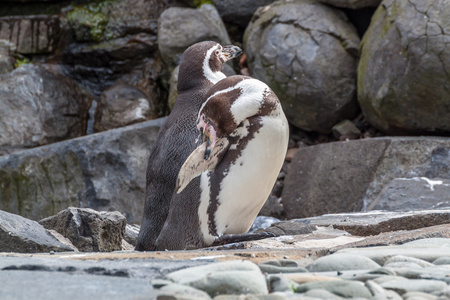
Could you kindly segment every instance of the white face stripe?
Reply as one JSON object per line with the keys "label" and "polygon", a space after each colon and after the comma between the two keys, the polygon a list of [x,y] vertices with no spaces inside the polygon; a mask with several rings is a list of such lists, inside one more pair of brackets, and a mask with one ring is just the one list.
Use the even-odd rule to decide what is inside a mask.
{"label": "white face stripe", "polygon": [[226,78],[226,75],[219,71],[217,72],[213,72],[210,67],[209,65],[209,61],[211,57],[212,54],[222,46],[218,45],[214,47],[213,47],[207,51],[205,59],[203,62],[203,71],[205,78],[207,78],[211,83],[215,84],[222,79]]}

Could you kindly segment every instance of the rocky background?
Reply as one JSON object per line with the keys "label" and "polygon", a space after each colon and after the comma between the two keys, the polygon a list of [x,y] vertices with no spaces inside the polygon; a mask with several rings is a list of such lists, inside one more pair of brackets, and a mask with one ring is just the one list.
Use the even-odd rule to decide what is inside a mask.
{"label": "rocky background", "polygon": [[260,214],[281,219],[303,218],[329,213],[367,211],[374,209],[399,210],[444,208],[450,206],[448,196],[450,143],[446,136],[450,133],[449,116],[450,87],[449,4],[446,0],[430,1],[387,0],[383,1],[328,0],[318,1],[246,1],[116,0],[100,2],[30,1],[17,2],[1,1],[0,18],[0,209],[35,220],[51,216],[70,206],[91,208],[100,211],[120,211],[130,224],[140,224],[145,188],[145,168],[149,151],[165,115],[169,114],[176,95],[177,65],[185,48],[198,41],[209,40],[242,46],[245,55],[225,67],[226,74],[248,74],[269,84],[279,97],[291,125],[291,139],[285,165],[271,196]]}
{"label": "rocky background", "polygon": [[[154,288],[179,291],[165,299],[210,298],[222,294],[254,293],[258,299],[285,299],[287,291],[311,299],[369,298],[377,299],[447,299],[450,272],[440,265],[449,265],[450,199],[450,38],[450,3],[446,0],[304,0],[283,1],[263,0],[114,0],[100,1],[32,0],[16,1],[0,0],[0,252],[107,252],[133,249],[142,216],[145,188],[145,170],[149,152],[158,132],[176,97],[177,66],[184,50],[195,42],[209,40],[241,46],[245,54],[225,67],[224,73],[250,75],[267,83],[279,96],[291,126],[291,138],[285,164],[253,230],[266,231],[280,237],[207,250],[211,255],[198,261],[194,253],[144,256],[120,256],[120,261],[134,258],[133,262],[107,263],[112,257],[90,256],[95,262],[68,263],[64,256],[49,256],[41,261],[29,261],[17,254],[0,255],[0,276],[3,283],[0,291],[13,298],[18,289],[13,276],[28,278],[26,271],[38,271],[40,278],[66,286],[67,299],[86,299],[86,295],[71,291],[70,282],[94,287],[107,286],[112,290],[95,296],[99,299],[124,299],[123,289],[136,292],[136,297],[156,295]],[[180,278],[189,278],[194,275],[168,275],[171,271],[219,260],[229,256],[230,247],[245,250],[230,256],[259,263],[259,268],[250,265],[222,267],[205,271],[221,273],[231,269],[231,279],[243,270],[242,279],[254,276],[255,281],[224,290],[211,290]],[[424,238],[437,238],[395,250],[382,248],[380,254],[356,253],[370,258],[361,265],[349,263],[316,268],[318,258],[338,251],[346,253],[357,247],[401,244]],[[44,300],[65,292],[52,286],[49,293],[38,290]],[[337,285],[322,283],[304,287],[307,282],[345,280]],[[23,290],[23,298],[35,297],[36,289]],[[165,266],[161,259],[173,259],[173,265]],[[330,272],[312,276],[297,272]],[[146,280],[165,277],[149,286]],[[129,277],[127,282],[105,277]],[[193,276],[202,282],[203,270]],[[344,270],[354,270],[340,279]],[[357,277],[357,285],[347,282]],[[266,274],[282,273],[281,278]],[[344,285],[350,292],[339,290]]]}

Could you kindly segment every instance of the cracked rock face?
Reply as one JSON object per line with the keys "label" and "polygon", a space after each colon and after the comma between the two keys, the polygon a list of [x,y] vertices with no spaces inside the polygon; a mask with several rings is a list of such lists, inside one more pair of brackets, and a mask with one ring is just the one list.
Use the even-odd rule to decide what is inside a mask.
{"label": "cracked rock face", "polygon": [[362,48],[361,59],[358,71],[358,99],[364,114],[371,124],[388,134],[408,134],[437,133],[450,131],[449,117],[450,71],[450,7],[446,0],[386,0],[378,8],[366,33],[362,42]]}
{"label": "cracked rock face", "polygon": [[344,15],[337,10],[314,1],[279,1],[268,7],[259,8],[256,12],[244,35],[244,48],[248,56],[249,67],[251,75],[269,84],[281,101],[287,117],[292,124],[305,130],[326,133],[330,133],[332,126],[344,119],[353,117],[357,109],[356,96],[356,70],[359,41],[355,28],[349,23]]}

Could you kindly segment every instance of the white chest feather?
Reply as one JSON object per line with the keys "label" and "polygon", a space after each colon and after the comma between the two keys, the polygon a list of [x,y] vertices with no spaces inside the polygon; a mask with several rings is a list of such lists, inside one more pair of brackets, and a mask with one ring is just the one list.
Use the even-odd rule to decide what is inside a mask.
{"label": "white chest feather", "polygon": [[[272,189],[283,163],[287,148],[289,133],[287,120],[281,110],[277,110],[272,115],[262,117],[263,126],[255,133],[254,138],[249,141],[236,161],[228,168],[226,176],[222,180],[218,197],[219,204],[214,215],[214,222],[218,235],[244,233],[248,231],[261,208],[264,204]],[[199,211],[202,232],[206,242],[212,242],[215,237],[208,232],[208,219],[212,215],[207,213],[210,196],[210,179],[205,171],[201,178],[202,196]],[[231,145],[230,150],[240,147],[238,145]]]}

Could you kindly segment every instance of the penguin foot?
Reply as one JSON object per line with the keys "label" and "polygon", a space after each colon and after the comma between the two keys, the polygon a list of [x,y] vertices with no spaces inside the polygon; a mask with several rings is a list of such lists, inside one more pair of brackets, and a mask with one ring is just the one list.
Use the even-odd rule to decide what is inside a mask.
{"label": "penguin foot", "polygon": [[237,243],[241,242],[259,240],[267,238],[275,237],[278,236],[274,234],[269,232],[261,232],[259,233],[253,233],[237,234],[223,235],[215,239],[215,240],[211,246],[218,246],[233,243]]}

